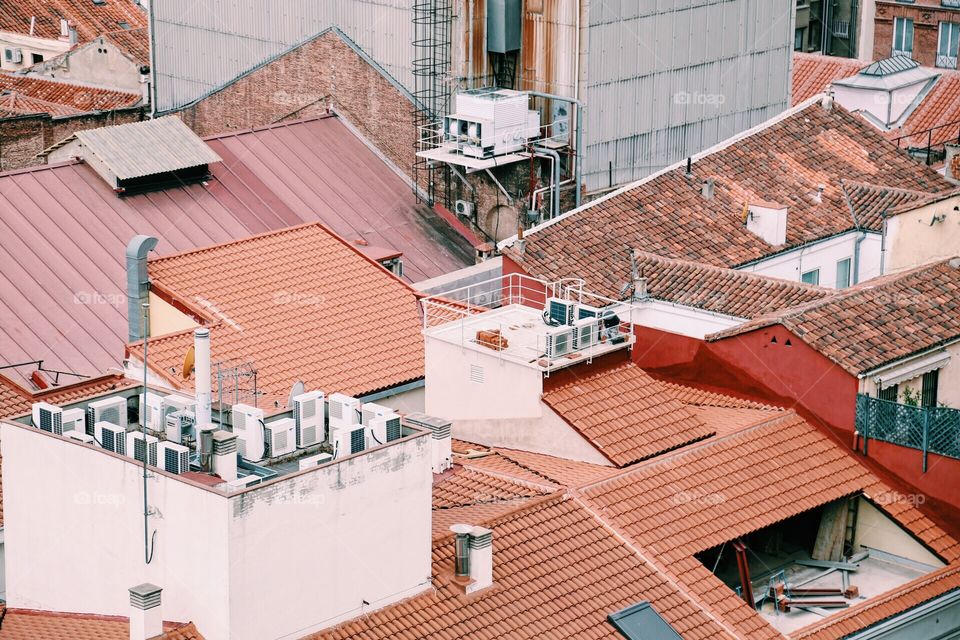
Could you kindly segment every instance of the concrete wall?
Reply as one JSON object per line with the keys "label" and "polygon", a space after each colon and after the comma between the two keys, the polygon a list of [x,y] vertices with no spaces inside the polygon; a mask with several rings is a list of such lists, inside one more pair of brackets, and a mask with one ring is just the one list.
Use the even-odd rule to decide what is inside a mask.
{"label": "concrete wall", "polygon": [[152,292],[149,294],[150,314],[150,334],[155,337],[197,327],[199,325],[195,320]]}
{"label": "concrete wall", "polygon": [[884,125],[881,130],[888,130],[899,125],[901,119],[905,119],[909,114],[907,110],[915,106],[918,96],[928,87],[929,81],[925,80],[895,90],[890,92],[879,90],[850,87],[836,84],[832,85],[836,102],[850,111],[861,111],[870,115],[876,120],[866,119],[870,123]]}
{"label": "concrete wall", "polygon": [[860,61],[866,64],[873,61],[874,48],[876,0],[861,0],[860,4],[859,27],[857,50],[857,56]]}
{"label": "concrete wall", "polygon": [[858,502],[857,520],[854,541],[855,548],[867,547],[937,568],[944,566],[944,562],[928,550],[866,499],[860,498]]}
{"label": "concrete wall", "polygon": [[99,37],[63,55],[34,66],[28,75],[52,78],[136,93],[141,93],[139,66],[107,38]]}
{"label": "concrete wall", "polygon": [[151,531],[157,531],[153,563],[144,565],[142,468],[134,461],[21,426],[2,424],[3,475],[9,606],[22,608],[119,615],[128,613],[128,587],[147,581],[163,587],[164,619],[193,620],[209,640],[261,640],[299,637],[311,631],[408,596],[430,585],[430,441],[425,434],[268,483],[231,497],[153,469],[148,483]]}
{"label": "concrete wall", "polygon": [[830,288],[836,287],[837,262],[846,258],[851,258],[850,276],[852,285],[881,275],[881,252],[882,242],[880,233],[866,232],[860,245],[859,276],[857,276],[856,241],[861,232],[852,231],[829,239],[776,255],[739,269],[793,281],[801,281],[802,274],[815,269],[819,269],[820,275],[819,285]]}
{"label": "concrete wall", "polygon": [[140,107],[65,117],[55,119],[45,114],[40,114],[0,120],[0,170],[6,171],[44,164],[47,160],[36,156],[48,147],[68,137],[77,131],[134,122],[144,119],[146,110]]}
{"label": "concrete wall", "polygon": [[885,222],[884,257],[884,273],[895,273],[931,262],[960,256],[960,196],[953,196],[940,202],[924,206],[917,209],[887,218]]}

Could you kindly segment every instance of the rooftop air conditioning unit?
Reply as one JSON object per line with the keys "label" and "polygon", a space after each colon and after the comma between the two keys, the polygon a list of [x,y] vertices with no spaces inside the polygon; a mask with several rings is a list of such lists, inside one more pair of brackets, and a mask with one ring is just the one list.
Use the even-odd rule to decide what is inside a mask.
{"label": "rooftop air conditioning unit", "polygon": [[23,54],[21,48],[5,48],[4,53],[4,58],[6,62],[14,64],[20,64],[23,59]]}
{"label": "rooftop air conditioning unit", "polygon": [[572,325],[576,315],[576,303],[572,301],[555,298],[549,298],[547,301],[545,312],[550,323],[554,325]]}
{"label": "rooftop air conditioning unit", "polygon": [[65,435],[71,432],[78,432],[86,434],[86,414],[84,410],[80,408],[63,410],[62,416],[63,432]]}
{"label": "rooftop air conditioning unit", "polygon": [[196,399],[172,394],[163,397],[162,404],[162,413],[164,421],[169,414],[184,411],[194,413],[196,409]]}
{"label": "rooftop air conditioning unit", "polygon": [[91,445],[95,443],[94,437],[90,435],[83,431],[70,431],[65,434],[70,438],[80,442],[84,444],[91,444]]}
{"label": "rooftop air conditioning unit", "polygon": [[150,430],[156,432],[162,431],[164,427],[163,412],[163,407],[164,397],[158,394],[148,392],[146,395],[146,402],[144,407],[142,395],[140,398],[141,404],[139,414],[140,424],[145,426]]}
{"label": "rooftop air conditioning unit", "polygon": [[356,424],[342,427],[332,427],[330,438],[333,449],[335,459],[362,452],[366,449],[367,428],[362,425]]}
{"label": "rooftop air conditioning unit", "polygon": [[316,455],[304,457],[299,460],[299,465],[298,470],[302,470],[321,465],[332,460],[333,458],[332,454],[328,453],[321,453]]}
{"label": "rooftop air conditioning unit", "polygon": [[551,359],[563,356],[573,351],[573,329],[570,327],[555,327],[553,328],[548,328],[545,337],[545,346],[544,351],[546,356]]}
{"label": "rooftop air conditioning unit", "polygon": [[144,435],[138,431],[127,432],[126,450],[126,454],[141,463],[146,459],[147,464],[153,466],[157,466],[159,439],[148,434],[144,440]]}
{"label": "rooftop air conditioning unit", "polygon": [[170,442],[162,442],[160,446],[161,465],[164,470],[170,473],[181,474],[190,470],[190,450],[185,446]]}
{"label": "rooftop air conditioning unit", "polygon": [[458,216],[465,217],[472,217],[474,210],[474,206],[472,202],[464,200],[456,200],[455,205],[455,212]]}
{"label": "rooftop air conditioning unit", "polygon": [[366,426],[370,426],[370,420],[377,417],[382,417],[394,413],[394,410],[388,407],[380,405],[371,402],[369,403],[364,403],[361,408],[361,423]]}
{"label": "rooftop air conditioning unit", "polygon": [[584,318],[574,321],[573,338],[573,346],[574,350],[581,350],[586,349],[596,344],[599,338],[599,321],[595,318]]}
{"label": "rooftop air conditioning unit", "polygon": [[111,424],[121,427],[125,430],[127,425],[127,400],[123,397],[113,397],[102,400],[90,402],[87,407],[87,419],[86,423],[87,433],[95,436],[98,441],[102,442],[98,434],[95,430],[95,425],[102,422]]}
{"label": "rooftop air conditioning unit", "polygon": [[604,312],[604,308],[583,304],[579,304],[577,307],[577,313],[576,315],[578,319],[591,318],[597,318]]}
{"label": "rooftop air conditioning unit", "polygon": [[264,417],[263,410],[252,406],[238,403],[232,406],[232,421],[233,431],[238,437],[238,451],[242,458],[254,462],[262,460],[265,454],[264,439]]}
{"label": "rooftop air conditioning unit", "polygon": [[59,435],[63,435],[63,411],[60,407],[44,402],[39,402],[32,405],[32,416],[33,426],[41,430]]}
{"label": "rooftop air conditioning unit", "polygon": [[444,137],[446,145],[472,157],[486,158],[522,150],[529,140],[539,136],[540,120],[539,111],[529,109],[530,94],[512,90],[487,87],[462,91],[455,96],[456,112],[444,117]]}
{"label": "rooftop air conditioning unit", "polygon": [[401,421],[400,416],[394,413],[390,413],[382,416],[371,418],[369,423],[370,435],[373,441],[373,446],[394,441],[402,437]]}
{"label": "rooftop air conditioning unit", "polygon": [[108,422],[96,422],[95,427],[97,438],[103,448],[109,451],[122,455],[126,455],[126,429]]}
{"label": "rooftop air conditioning unit", "polygon": [[289,418],[283,418],[272,422],[266,423],[264,430],[265,445],[266,447],[265,455],[268,459],[293,453],[296,449],[296,420]]}
{"label": "rooftop air conditioning unit", "polygon": [[360,416],[361,403],[358,399],[339,393],[334,393],[329,396],[328,402],[329,408],[329,425],[331,428],[336,427],[344,427],[359,424],[361,423]]}
{"label": "rooftop air conditioning unit", "polygon": [[296,447],[303,448],[315,445],[323,441],[325,436],[324,393],[320,391],[313,391],[298,395],[293,398],[293,413],[296,424]]}
{"label": "rooftop air conditioning unit", "polygon": [[170,413],[166,415],[164,429],[166,440],[179,444],[183,443],[184,439],[190,435],[190,431],[193,427],[195,423],[195,415],[193,412],[184,410]]}

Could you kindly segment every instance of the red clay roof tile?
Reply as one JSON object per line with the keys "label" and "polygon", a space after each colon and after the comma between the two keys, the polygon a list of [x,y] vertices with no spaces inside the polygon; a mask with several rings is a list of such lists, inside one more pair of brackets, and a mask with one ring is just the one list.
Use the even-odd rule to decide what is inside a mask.
{"label": "red clay roof tile", "polygon": [[[2,620],[2,632],[0,636],[5,640],[128,640],[130,636],[128,619],[120,616],[105,616],[89,614],[65,613],[34,610],[6,608]],[[205,640],[192,622],[188,624],[164,622],[164,633],[155,640]]]}
{"label": "red clay roof tile", "polygon": [[865,65],[857,60],[802,52],[794,52],[792,58],[792,104],[797,105],[819,93],[825,92],[832,82],[855,75]]}
{"label": "red clay roof tile", "polygon": [[[423,349],[416,291],[343,241],[317,222],[149,261],[150,279],[182,301],[205,307],[217,321],[210,326],[212,360],[255,363],[258,387],[266,396],[285,398],[294,382],[301,379],[308,387],[360,396],[423,377]],[[152,338],[149,347],[149,361],[156,371],[176,372],[193,340],[193,330]],[[131,353],[142,359],[142,342],[129,346]]]}
{"label": "red clay roof tile", "polygon": [[61,19],[71,20],[76,28],[79,43],[87,42],[103,33],[123,28],[122,22],[132,28],[144,28],[148,26],[146,12],[132,0],[106,0],[102,3],[95,3],[89,0],[18,0],[14,2],[0,2],[0,30],[27,35],[30,33],[32,19],[34,19],[33,36],[54,41],[61,37]]}
{"label": "red clay roof tile", "polygon": [[13,115],[21,115],[37,113],[48,113],[53,116],[73,115],[100,110],[109,110],[134,106],[142,100],[140,94],[93,87],[51,79],[0,72],[0,111]]}

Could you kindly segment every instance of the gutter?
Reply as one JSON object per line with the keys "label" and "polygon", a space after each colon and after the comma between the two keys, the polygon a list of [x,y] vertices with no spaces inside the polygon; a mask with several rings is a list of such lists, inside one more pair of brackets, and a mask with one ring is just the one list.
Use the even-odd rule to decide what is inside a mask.
{"label": "gutter", "polygon": [[420,378],[413,381],[358,397],[361,402],[374,402],[403,393],[425,387],[425,378]]}

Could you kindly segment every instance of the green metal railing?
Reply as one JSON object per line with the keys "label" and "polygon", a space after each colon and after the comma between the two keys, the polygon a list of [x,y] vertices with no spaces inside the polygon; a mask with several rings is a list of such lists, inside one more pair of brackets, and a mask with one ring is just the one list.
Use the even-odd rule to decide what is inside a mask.
{"label": "green metal railing", "polygon": [[930,452],[941,455],[960,459],[960,410],[946,407],[918,407],[880,399],[861,394],[857,396],[856,427],[862,438],[862,450],[866,455],[869,438],[916,449],[923,451],[923,471],[927,472],[927,457]]}

